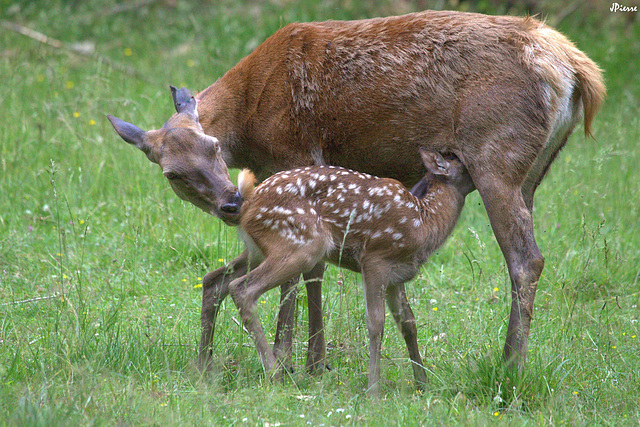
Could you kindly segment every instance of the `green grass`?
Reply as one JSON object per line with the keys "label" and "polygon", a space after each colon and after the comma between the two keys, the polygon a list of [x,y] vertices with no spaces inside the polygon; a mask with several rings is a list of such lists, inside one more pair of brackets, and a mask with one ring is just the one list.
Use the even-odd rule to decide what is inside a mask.
{"label": "green grass", "polygon": [[[362,396],[367,380],[367,338],[359,276],[330,268],[324,289],[331,370],[318,378],[304,374],[306,315],[304,292],[300,300],[294,357],[297,369],[283,385],[266,382],[250,338],[236,325],[237,313],[230,300],[221,311],[215,338],[215,374],[203,378],[195,368],[199,335],[200,277],[236,256],[242,249],[234,230],[177,199],[155,165],[117,137],[104,115],[111,113],[147,129],[159,127],[172,113],[169,83],[201,91],[278,28],[291,21],[359,18],[406,11],[389,2],[366,6],[347,1],[259,2],[240,1],[159,3],[134,11],[108,15],[112,2],[64,2],[60,0],[45,7],[34,1],[0,7],[0,18],[32,28],[67,43],[92,41],[100,57],[86,57],[51,47],[0,27],[1,118],[0,133],[0,424],[19,425],[131,424],[286,425],[492,424],[575,425],[640,423],[640,326],[640,212],[639,157],[640,123],[640,26],[605,11],[595,17],[579,11],[561,22],[560,28],[605,69],[609,96],[594,124],[595,140],[585,139],[578,128],[537,193],[535,213],[537,240],[547,260],[537,298],[526,371],[518,378],[503,370],[500,359],[510,304],[508,274],[477,193],[470,196],[457,228],[444,248],[435,254],[408,288],[419,325],[419,340],[428,372],[427,392],[416,395],[403,341],[389,318],[383,349],[383,398],[374,402]],[[264,296],[261,313],[265,329],[273,336],[278,295],[273,291]]]}

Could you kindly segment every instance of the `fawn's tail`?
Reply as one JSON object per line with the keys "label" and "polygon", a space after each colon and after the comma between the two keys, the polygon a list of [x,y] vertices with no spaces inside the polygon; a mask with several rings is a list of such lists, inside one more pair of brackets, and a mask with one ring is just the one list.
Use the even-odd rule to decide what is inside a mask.
{"label": "fawn's tail", "polygon": [[249,200],[253,196],[255,184],[255,176],[251,170],[247,169],[243,169],[238,176],[238,187],[239,191],[245,202]]}

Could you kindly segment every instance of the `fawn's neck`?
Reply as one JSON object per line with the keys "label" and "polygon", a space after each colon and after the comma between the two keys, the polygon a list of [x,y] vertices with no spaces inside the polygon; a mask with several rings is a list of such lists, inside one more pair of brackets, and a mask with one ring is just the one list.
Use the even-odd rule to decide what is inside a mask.
{"label": "fawn's neck", "polygon": [[424,248],[425,256],[427,256],[443,244],[452,231],[456,224],[464,205],[465,197],[453,186],[434,179],[430,184],[428,190],[424,191],[421,198],[415,197],[416,203],[420,210],[421,227],[425,236],[425,243]]}

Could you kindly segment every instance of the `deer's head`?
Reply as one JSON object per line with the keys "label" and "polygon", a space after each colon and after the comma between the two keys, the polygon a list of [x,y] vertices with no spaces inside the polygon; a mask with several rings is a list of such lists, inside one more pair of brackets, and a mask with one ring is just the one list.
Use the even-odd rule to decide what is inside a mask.
{"label": "deer's head", "polygon": [[204,211],[219,218],[231,225],[236,225],[239,220],[240,209],[243,200],[235,185],[231,182],[226,164],[223,160],[219,143],[217,139],[204,133],[198,119],[197,101],[186,88],[178,89],[172,86],[171,89],[177,113],[168,120],[161,129],[145,131],[131,124],[110,115],[106,116],[122,139],[143,151],[149,160],[159,165],[164,175],[169,181],[173,190],[180,198],[193,204]]}

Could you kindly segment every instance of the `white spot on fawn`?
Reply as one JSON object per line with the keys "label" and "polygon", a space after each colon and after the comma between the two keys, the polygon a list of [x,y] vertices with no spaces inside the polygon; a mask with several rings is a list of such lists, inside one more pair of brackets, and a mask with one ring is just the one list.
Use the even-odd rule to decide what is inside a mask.
{"label": "white spot on fawn", "polygon": [[272,208],[272,212],[279,213],[283,215],[291,215],[293,212],[290,210],[289,209],[278,206],[276,206]]}
{"label": "white spot on fawn", "polygon": [[292,194],[292,195],[296,195],[298,194],[298,190],[293,183],[288,183],[284,188],[284,190]]}

